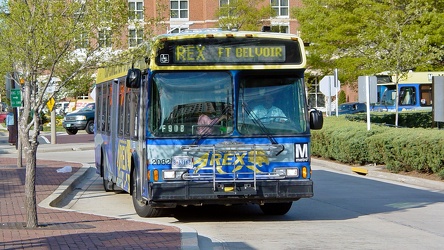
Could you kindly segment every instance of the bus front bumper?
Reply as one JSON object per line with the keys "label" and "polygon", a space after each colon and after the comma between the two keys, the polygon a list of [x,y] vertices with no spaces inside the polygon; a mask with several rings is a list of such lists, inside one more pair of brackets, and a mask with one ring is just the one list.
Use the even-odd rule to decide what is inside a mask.
{"label": "bus front bumper", "polygon": [[177,182],[151,183],[151,202],[153,206],[162,206],[162,203],[167,203],[177,205],[229,204],[242,204],[249,203],[260,204],[274,202],[286,202],[295,201],[301,198],[308,198],[313,196],[313,182],[310,180],[256,180],[256,188],[253,182],[245,182],[241,181],[233,182],[189,182],[185,181]]}

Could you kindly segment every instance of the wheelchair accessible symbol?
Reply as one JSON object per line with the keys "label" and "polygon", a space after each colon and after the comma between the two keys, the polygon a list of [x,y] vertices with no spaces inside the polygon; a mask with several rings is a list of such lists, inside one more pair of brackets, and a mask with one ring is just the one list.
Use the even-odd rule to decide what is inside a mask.
{"label": "wheelchair accessible symbol", "polygon": [[160,63],[169,63],[169,54],[161,54],[160,57]]}

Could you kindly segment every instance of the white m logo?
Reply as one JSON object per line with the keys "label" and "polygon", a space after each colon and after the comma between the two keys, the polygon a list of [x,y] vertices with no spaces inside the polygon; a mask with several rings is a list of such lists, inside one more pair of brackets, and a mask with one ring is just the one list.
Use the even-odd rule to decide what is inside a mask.
{"label": "white m logo", "polygon": [[306,143],[304,144],[295,144],[295,160],[296,162],[301,161],[307,161],[308,159],[308,144]]}

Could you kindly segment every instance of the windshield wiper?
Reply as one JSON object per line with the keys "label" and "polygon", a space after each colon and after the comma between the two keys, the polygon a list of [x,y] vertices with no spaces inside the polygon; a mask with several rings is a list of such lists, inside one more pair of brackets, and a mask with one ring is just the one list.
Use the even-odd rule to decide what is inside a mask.
{"label": "windshield wiper", "polygon": [[[243,102],[242,105],[243,108],[246,112],[249,117],[251,117],[252,120],[254,124],[258,126],[262,132],[263,133],[265,134],[272,144],[278,144],[274,137],[271,134],[269,130],[257,116],[251,110],[248,106],[247,103]],[[284,147],[282,147],[282,150],[277,153],[276,156],[277,156],[284,151]]]}

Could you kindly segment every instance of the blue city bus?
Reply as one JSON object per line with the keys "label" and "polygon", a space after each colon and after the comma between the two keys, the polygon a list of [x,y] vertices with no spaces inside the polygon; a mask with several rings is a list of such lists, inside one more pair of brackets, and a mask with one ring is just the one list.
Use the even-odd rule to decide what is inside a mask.
{"label": "blue city bus", "polygon": [[283,215],[289,211],[294,201],[313,196],[312,170],[310,164],[310,129],[322,129],[322,112],[308,109],[304,79],[306,60],[303,41],[295,35],[264,32],[252,32],[207,30],[187,33],[158,35],[151,46],[151,56],[130,66],[117,66],[98,71],[96,89],[96,108],[95,163],[98,173],[103,179],[103,186],[106,191],[123,190],[131,194],[136,213],[142,217],[161,216],[164,209],[182,206],[216,204],[224,205],[245,204],[258,204],[265,214]]}
{"label": "blue city bus", "polygon": [[[431,111],[433,102],[432,93],[432,76],[440,76],[444,75],[444,72],[408,72],[405,76],[400,79],[398,83],[399,98],[398,105],[398,111],[415,110],[422,110]],[[384,75],[377,75],[377,103],[373,103],[371,107],[373,111],[381,111],[396,112],[396,85],[392,80],[390,76]]]}

